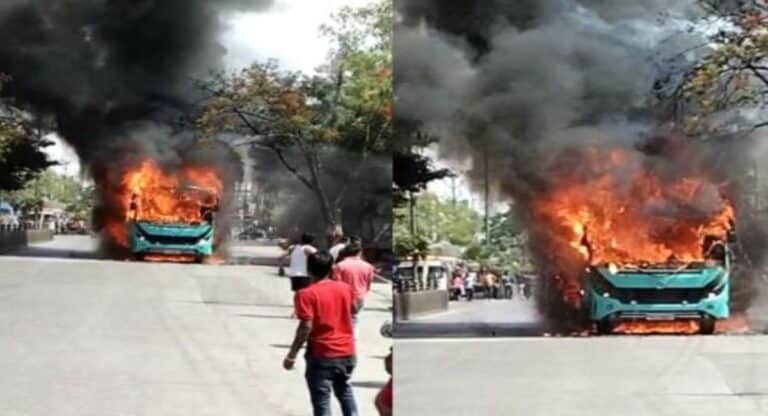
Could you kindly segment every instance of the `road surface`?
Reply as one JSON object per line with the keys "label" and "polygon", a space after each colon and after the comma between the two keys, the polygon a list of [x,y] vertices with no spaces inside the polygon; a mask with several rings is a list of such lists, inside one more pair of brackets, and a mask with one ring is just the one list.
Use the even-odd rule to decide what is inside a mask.
{"label": "road surface", "polygon": [[397,340],[395,348],[395,414],[399,416],[461,415],[589,416],[598,415],[643,416],[721,415],[738,416],[762,416],[768,414],[768,336],[624,336],[577,338],[504,338]]}
{"label": "road surface", "polygon": [[[512,300],[484,300],[450,302],[448,311],[398,323],[396,330],[395,362],[396,374],[395,391],[397,415],[467,415],[590,416],[598,414],[630,416],[731,415],[755,416],[768,414],[768,337],[761,335],[670,336],[545,337],[546,329],[539,321],[534,302],[517,297]],[[766,301],[755,303],[749,315],[754,326],[764,327]]]}
{"label": "road surface", "polygon": [[[296,326],[290,317],[292,297],[287,279],[277,277],[275,267],[160,264],[100,260],[94,252],[95,244],[87,237],[59,237],[53,242],[35,246],[13,256],[0,257],[0,408],[0,415],[48,416],[161,415],[197,416],[202,415],[307,415],[310,404],[303,377],[303,363],[290,373],[280,367]],[[382,360],[392,342],[379,336],[379,327],[389,316],[390,296],[387,285],[376,285],[362,319],[359,365],[352,380],[362,415],[374,414],[373,397],[387,378]]]}
{"label": "road surface", "polygon": [[426,315],[412,320],[398,322],[395,328],[395,337],[400,338],[411,338],[447,336],[452,337],[465,336],[469,337],[482,336],[534,336],[543,334],[548,331],[541,323],[533,299],[527,299],[517,296],[512,299],[476,299],[470,302],[463,300],[449,302],[449,311]]}

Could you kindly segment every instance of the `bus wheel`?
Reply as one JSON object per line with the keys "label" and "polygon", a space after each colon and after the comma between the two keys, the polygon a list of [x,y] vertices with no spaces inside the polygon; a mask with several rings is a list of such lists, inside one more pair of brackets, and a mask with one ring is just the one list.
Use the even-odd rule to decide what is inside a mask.
{"label": "bus wheel", "polygon": [[702,334],[709,335],[714,333],[716,320],[711,317],[703,317],[699,322],[700,327],[698,331]]}
{"label": "bus wheel", "polygon": [[611,334],[613,331],[613,322],[609,319],[605,318],[595,322],[598,334],[604,335]]}

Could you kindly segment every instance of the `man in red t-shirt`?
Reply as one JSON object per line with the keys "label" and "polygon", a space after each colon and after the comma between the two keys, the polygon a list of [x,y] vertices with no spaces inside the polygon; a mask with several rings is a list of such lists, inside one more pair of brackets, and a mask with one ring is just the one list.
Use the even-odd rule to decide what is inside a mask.
{"label": "man in red t-shirt", "polygon": [[346,283],[353,287],[357,304],[357,311],[353,316],[353,324],[355,332],[355,339],[357,339],[357,327],[359,319],[359,312],[363,309],[365,297],[369,293],[374,276],[375,269],[372,265],[362,259],[362,245],[356,241],[347,245],[345,249],[347,256],[333,267],[333,279]]}
{"label": "man in red t-shirt", "polygon": [[352,319],[357,307],[354,290],[348,284],[328,279],[333,265],[333,258],[328,252],[318,252],[309,256],[307,262],[307,270],[313,280],[309,286],[298,291],[295,296],[295,313],[300,321],[292,344],[283,364],[286,370],[292,370],[299,351],[304,344],[308,343],[306,353],[306,371],[305,375],[315,416],[331,415],[330,396],[332,390],[339,400],[344,416],[357,416],[357,408],[349,379],[356,364]]}
{"label": "man in red t-shirt", "polygon": [[390,376],[389,380],[376,396],[374,403],[379,413],[379,416],[392,416],[393,412],[393,396],[392,363],[392,350],[390,350],[390,354],[385,358],[385,369]]}

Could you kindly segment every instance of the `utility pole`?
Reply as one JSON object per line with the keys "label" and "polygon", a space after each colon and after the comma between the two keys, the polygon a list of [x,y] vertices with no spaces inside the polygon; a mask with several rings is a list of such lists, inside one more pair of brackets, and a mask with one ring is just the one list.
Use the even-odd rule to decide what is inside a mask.
{"label": "utility pole", "polygon": [[488,144],[486,139],[484,150],[484,224],[485,240],[485,244],[488,245],[490,241],[489,214],[489,195],[490,191],[489,180],[489,159]]}
{"label": "utility pole", "polygon": [[452,201],[452,205],[455,210],[456,207],[456,185],[455,183],[456,177],[455,173],[450,176],[451,181]]}
{"label": "utility pole", "polygon": [[410,222],[409,227],[411,236],[414,237],[415,235],[415,226],[414,205],[415,205],[414,196],[412,191],[409,191],[409,213],[410,219],[409,217]]}

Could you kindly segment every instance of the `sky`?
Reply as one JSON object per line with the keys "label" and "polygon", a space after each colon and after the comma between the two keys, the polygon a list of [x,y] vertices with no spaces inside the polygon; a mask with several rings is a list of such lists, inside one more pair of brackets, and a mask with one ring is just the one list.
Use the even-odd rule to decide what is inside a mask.
{"label": "sky", "polygon": [[[220,41],[227,50],[225,63],[229,69],[238,69],[249,65],[256,60],[276,59],[280,66],[288,70],[310,72],[322,65],[329,52],[328,40],[319,35],[319,27],[328,21],[331,14],[344,6],[359,6],[368,4],[371,0],[277,0],[271,9],[257,13],[234,13],[224,18],[227,28],[220,37]],[[52,160],[59,161],[61,165],[54,168],[58,173],[74,176],[80,175],[80,166],[74,152],[65,142],[54,134],[48,137],[55,144],[45,150]]]}
{"label": "sky", "polygon": [[247,66],[255,60],[277,59],[284,68],[292,70],[300,70],[310,72],[322,64],[328,53],[328,41],[319,35],[318,28],[329,20],[331,14],[344,6],[361,6],[369,3],[369,0],[276,0],[276,4],[269,11],[260,13],[236,13],[229,20],[229,29],[222,37],[222,42],[229,51],[225,61],[230,68],[238,68]]}
{"label": "sky", "polygon": [[[455,197],[457,201],[469,201],[469,206],[474,210],[480,213],[484,213],[485,209],[484,204],[484,196],[483,192],[477,192],[471,188],[469,183],[466,178],[466,173],[471,167],[471,161],[468,160],[462,164],[455,161],[441,160],[437,154],[437,150],[434,146],[425,150],[423,154],[433,159],[433,169],[449,169],[456,174],[455,178],[446,178],[439,180],[432,181],[427,184],[427,191],[435,194],[442,199],[449,200]],[[489,208],[489,214],[493,215],[497,213],[505,212],[509,206],[508,201],[494,201],[495,193],[491,191],[491,202]]]}

